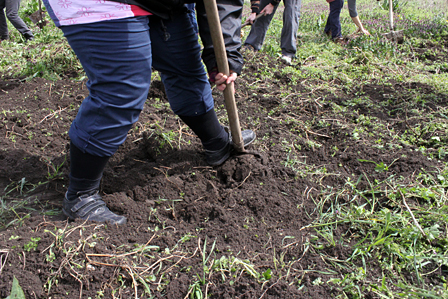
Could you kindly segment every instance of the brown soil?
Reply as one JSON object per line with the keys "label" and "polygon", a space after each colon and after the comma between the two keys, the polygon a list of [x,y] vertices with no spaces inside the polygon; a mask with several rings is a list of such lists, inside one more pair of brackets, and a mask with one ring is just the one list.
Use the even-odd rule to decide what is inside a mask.
{"label": "brown soil", "polygon": [[[342,278],[345,273],[308,246],[316,231],[306,226],[318,217],[315,203],[320,191],[326,188],[341,189],[349,176],[355,181],[363,174],[380,181],[391,175],[410,177],[422,169],[429,170],[438,165],[407,145],[384,150],[371,146],[376,142],[365,137],[358,140],[349,137],[354,128],[353,115],[336,115],[331,102],[343,106],[353,95],[341,91],[337,94],[305,88],[313,82],[294,82],[279,71],[268,81],[258,73],[256,63],[247,63],[244,76],[238,79],[236,97],[242,128],[254,129],[258,138],[249,149],[257,154],[235,155],[220,167],[209,167],[205,162],[200,143],[170,110],[160,81],[153,82],[144,111],[125,143],[111,160],[105,171],[101,191],[111,210],[128,217],[126,226],[114,227],[77,221],[68,223],[61,215],[61,201],[66,189],[69,163],[67,131],[80,103],[87,93],[84,83],[67,79],[54,82],[36,78],[29,81],[7,79],[0,83],[1,121],[0,190],[13,190],[3,195],[6,201],[19,198],[32,204],[33,210],[17,208],[15,221],[0,233],[0,250],[3,266],[0,272],[0,298],[8,295],[15,275],[28,298],[96,298],[135,298],[135,284],[140,299],[146,289],[154,298],[185,299],[191,284],[203,277],[203,256],[211,256],[208,262],[221,259],[227,270],[206,272],[206,284],[200,286],[203,293],[214,298],[329,298],[338,293],[337,287],[324,283],[331,278]],[[383,106],[384,110],[370,110],[360,105],[352,109],[386,122],[398,133],[417,123],[417,117],[412,124],[404,120],[411,115],[405,108],[408,91],[433,92],[431,87],[418,83],[407,85],[391,82],[387,86],[369,82],[359,88],[371,101],[379,102],[390,96],[397,99],[390,107]],[[295,155],[302,162],[315,167],[308,172],[324,167],[328,175],[301,175],[304,165],[297,163],[288,168],[284,165],[288,155]],[[324,249],[328,258],[344,260],[351,256],[353,250],[345,243]],[[253,278],[240,261],[247,260],[259,274],[272,270],[272,278],[266,282],[261,277]],[[391,165],[388,173],[374,171],[375,163],[362,163],[357,159],[366,159]],[[224,124],[226,120],[222,93],[215,92],[218,113]],[[349,227],[342,225],[334,233],[338,240],[353,234]],[[283,67],[280,62],[268,57],[262,57],[274,69]],[[435,103],[426,102],[426,106],[446,104],[447,95],[440,95]],[[40,238],[36,248],[29,248],[31,238]],[[283,140],[295,141],[295,147],[283,147]],[[163,136],[173,132],[175,136],[169,143]],[[228,265],[230,257],[238,257],[238,262]],[[325,120],[326,126],[320,126],[318,120]],[[385,145],[391,140],[381,140]],[[285,98],[286,90],[291,97]]]}

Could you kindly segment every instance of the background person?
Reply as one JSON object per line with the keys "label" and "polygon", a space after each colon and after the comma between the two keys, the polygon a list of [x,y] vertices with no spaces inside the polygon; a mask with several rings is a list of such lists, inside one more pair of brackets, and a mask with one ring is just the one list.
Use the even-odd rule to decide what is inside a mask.
{"label": "background person", "polygon": [[[221,25],[223,38],[224,40],[229,67],[232,74],[241,74],[244,62],[243,56],[239,51],[241,44],[241,21],[244,2],[243,0],[217,0],[218,12]],[[218,72],[211,34],[203,1],[198,1],[196,4],[196,9],[199,32],[203,45],[202,58],[209,74],[210,80],[213,84],[214,78]],[[252,2],[257,0],[251,0]]]}
{"label": "background person", "polygon": [[[7,23],[6,18],[9,20],[14,27],[22,34],[26,41],[34,40],[34,36],[30,29],[27,26],[23,20],[19,17],[18,13],[20,5],[20,0],[0,0],[0,10],[1,8],[0,17],[0,40],[5,40],[9,39],[9,32]],[[5,16],[5,9],[6,11],[6,17]]]}
{"label": "background person", "polygon": [[358,28],[357,31],[359,33],[370,35],[370,34],[363,26],[359,18],[358,13],[356,7],[356,0],[347,0],[349,12],[349,14],[352,20]]}
{"label": "background person", "polygon": [[[261,0],[258,9],[257,5],[252,4],[252,11],[247,19],[249,23],[253,24],[249,34],[244,43],[245,46],[251,46],[254,50],[259,51],[262,46],[269,26],[281,0]],[[281,40],[280,44],[282,52],[282,58],[285,62],[290,63],[292,62],[292,58],[295,56],[297,48],[297,33],[299,24],[301,5],[301,0],[283,0],[285,8],[283,14],[283,25],[281,35]],[[264,14],[255,21],[255,19],[258,14]],[[259,8],[262,10],[258,12]]]}
{"label": "background person", "polygon": [[344,0],[326,0],[329,4],[329,13],[324,31],[327,36],[331,37],[331,39],[335,42],[339,43],[343,43],[344,42],[342,37],[341,30],[340,16],[342,8],[343,8]]}

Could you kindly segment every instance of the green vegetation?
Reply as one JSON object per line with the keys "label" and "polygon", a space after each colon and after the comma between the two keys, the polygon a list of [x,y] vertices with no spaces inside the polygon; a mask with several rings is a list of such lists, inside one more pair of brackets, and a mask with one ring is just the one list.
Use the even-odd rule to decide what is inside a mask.
{"label": "green vegetation", "polygon": [[[310,137],[314,134],[328,138],[341,138],[337,136],[319,134],[319,129],[329,127],[346,131],[347,137],[366,144],[384,151],[392,151],[407,146],[415,147],[431,160],[442,160],[446,154],[448,133],[444,100],[447,96],[448,82],[446,43],[448,36],[448,23],[447,4],[442,2],[394,1],[396,30],[404,30],[405,42],[398,44],[388,40],[381,34],[389,32],[388,1],[357,1],[359,15],[366,28],[373,35],[356,37],[352,34],[356,29],[345,7],[341,16],[342,30],[347,40],[346,45],[333,44],[323,33],[327,14],[327,2],[304,1],[303,5],[297,56],[293,64],[280,69],[281,76],[290,80],[291,90],[283,92],[278,101],[282,103],[273,109],[264,109],[260,114],[275,115],[288,106],[291,111],[280,121],[291,133],[291,139],[281,141],[282,150],[285,154],[283,165],[294,170],[298,176],[316,182],[321,188],[318,195],[310,196],[317,206],[309,216],[313,221],[309,226],[314,232],[307,244],[307,249],[321,256],[328,265],[327,276],[335,271],[344,274],[339,278],[327,278],[324,274],[314,281],[315,285],[330,284],[338,290],[336,298],[366,298],[367,294],[383,298],[448,298],[446,275],[448,264],[447,208],[448,166],[444,161],[441,168],[431,171],[423,169],[409,177],[396,177],[390,170],[400,157],[390,162],[372,161],[368,156],[357,160],[361,163],[373,163],[375,172],[382,173],[385,179],[378,181],[373,174],[365,173],[358,177],[341,177],[339,173],[329,173],[324,166],[307,162],[305,149],[314,153],[321,145]],[[276,14],[269,29],[262,51],[275,58],[282,54],[279,43],[282,25],[282,14]],[[391,119],[411,113],[405,122],[407,129],[404,134],[399,134],[384,120],[371,115],[380,111]],[[315,101],[316,107],[333,106],[333,113],[324,112],[314,119],[299,117],[308,108],[306,101]],[[272,78],[269,66],[261,63],[256,73],[243,73],[243,77],[255,76],[264,85]],[[381,94],[383,101],[374,100],[362,88],[369,84],[377,89],[390,88],[390,94]],[[344,189],[335,189],[322,183],[330,175],[345,181]],[[327,253],[330,248],[339,248],[350,253],[344,258],[331,256]],[[430,88],[432,93],[411,87],[415,82]],[[430,284],[426,278],[433,275],[441,280],[442,284]],[[441,102],[440,107],[430,111],[426,105],[430,102]],[[342,150],[334,146],[331,156],[340,155]],[[398,91],[393,87],[394,83],[409,87]],[[405,273],[415,273],[415,280],[409,281]],[[301,84],[301,92],[296,92],[294,86]],[[343,101],[334,102],[333,98],[343,98]],[[412,120],[417,120],[415,125],[408,124]],[[275,148],[278,144],[271,143],[270,148]],[[343,114],[345,121],[336,115]]]}
{"label": "green vegetation", "polygon": [[[313,273],[312,285],[330,287],[337,298],[448,298],[448,166],[446,160],[448,149],[448,52],[448,4],[444,1],[394,1],[396,30],[404,30],[404,43],[394,43],[383,36],[389,29],[386,1],[358,0],[358,14],[371,36],[354,36],[355,27],[345,6],[341,17],[343,34],[347,36],[347,43],[342,46],[331,42],[323,33],[329,7],[325,1],[304,0],[300,25],[297,57],[289,67],[279,62],[279,68],[273,71],[271,62],[280,57],[281,12],[275,15],[260,55],[272,60],[257,59],[257,69],[240,75],[247,83],[247,101],[265,97],[275,81],[286,80],[280,91],[268,99],[266,106],[258,105],[247,119],[255,127],[276,128],[288,133],[278,140],[267,133],[256,140],[257,151],[280,153],[280,164],[293,174],[285,184],[302,180],[312,183],[298,198],[314,203],[314,209],[305,211],[309,225],[303,227],[303,241],[279,232],[277,236],[269,235],[269,239],[281,239],[281,246],[272,246],[270,253],[219,251],[230,236],[205,239],[200,237],[202,226],[180,237],[177,243],[165,248],[150,244],[154,237],[172,237],[176,228],[170,225],[180,218],[177,207],[192,201],[176,181],[169,178],[173,168],[148,167],[148,176],[155,176],[151,171],[162,173],[163,179],[152,186],[159,186],[162,180],[175,188],[171,198],[160,197],[150,204],[150,214],[143,216],[151,225],[134,228],[154,234],[147,244],[132,243],[132,236],[123,244],[113,244],[107,250],[95,247],[107,238],[106,230],[100,226],[86,232],[87,224],[48,227],[43,231],[44,237],[26,238],[19,251],[31,255],[45,241],[40,257],[52,266],[43,288],[46,295],[61,282],[62,273],[80,283],[80,299],[89,271],[102,266],[115,275],[108,282],[115,298],[126,291],[129,297],[145,296],[152,298],[155,289],[162,294],[171,282],[173,269],[189,278],[187,299],[209,298],[208,286],[219,283],[233,286],[241,275],[249,278],[265,292],[279,282],[303,291],[308,274]],[[6,78],[30,79],[36,77],[58,80],[66,76],[79,80],[85,78],[81,66],[61,33],[45,16],[49,24],[36,33],[36,41],[25,43],[16,30],[11,30],[11,41],[1,43],[0,74]],[[32,213],[53,214],[33,195],[37,189],[63,177],[61,170],[65,160],[57,163],[44,159],[48,170],[44,182],[32,185],[26,178],[10,183],[0,195],[0,229],[22,226]],[[134,142],[151,140],[155,156],[179,149],[187,142],[181,125],[174,131],[168,117],[136,124],[130,132]],[[404,176],[396,175],[395,167],[407,168],[399,160],[415,153],[440,166],[411,172]],[[339,170],[330,169],[328,164],[318,164],[309,157],[315,154],[338,160],[352,144],[360,144],[376,153],[358,151],[358,156],[339,160]],[[209,176],[202,173],[204,166],[193,169],[181,166],[186,181],[200,174],[209,193],[213,193],[218,174],[214,169]],[[325,262],[326,269],[299,269],[299,262],[309,254]],[[249,231],[265,224],[263,219],[247,216],[240,230]],[[2,110],[0,114],[6,118],[33,113],[25,108],[16,110]],[[28,22],[26,15],[36,10],[37,0],[23,2],[22,16]],[[21,298],[23,292],[15,278],[10,298]],[[156,97],[149,103],[158,109],[168,109],[168,104]],[[236,192],[254,174],[250,173],[231,192]],[[4,137],[15,143],[19,135],[12,133]],[[0,256],[7,260],[9,251],[0,247]],[[185,262],[194,258],[200,259],[199,266]],[[62,111],[49,111],[49,118],[56,117]],[[97,291],[97,299],[106,297],[102,289]],[[265,267],[263,261],[272,262],[275,267]],[[206,224],[210,220],[208,215],[200,219]],[[8,240],[12,242],[22,237],[15,235]],[[184,245],[197,241],[196,248]],[[297,243],[301,248],[289,251]],[[33,140],[33,132],[25,136]],[[326,148],[324,140],[332,140]],[[246,0],[245,13],[250,10]],[[257,57],[250,53],[245,58]],[[217,105],[218,112],[225,109]],[[265,183],[257,182],[261,189]]]}
{"label": "green vegetation", "polygon": [[[358,84],[362,84],[367,80],[383,79],[386,83],[391,79],[401,82],[417,81],[426,83],[441,91],[448,91],[447,61],[434,61],[428,65],[426,58],[431,55],[436,56],[442,49],[448,35],[446,5],[443,1],[426,2],[412,1],[393,1],[397,7],[395,17],[395,30],[404,30],[405,38],[403,44],[393,44],[383,37],[383,33],[390,32],[388,10],[383,9],[381,3],[365,0],[357,1],[357,8],[361,21],[372,36],[362,36],[353,38],[356,27],[349,16],[347,6],[343,8],[341,16],[342,34],[348,38],[347,45],[342,47],[330,42],[327,36],[323,32],[328,14],[328,3],[320,1],[303,0],[302,5],[299,33],[297,59],[296,64],[301,67],[285,68],[281,72],[290,74],[292,79],[297,78],[318,79],[326,81],[341,80],[341,84],[349,88],[353,88]],[[281,52],[279,43],[282,26],[282,14],[276,14],[268,31],[262,51],[274,56],[279,56]],[[422,76],[421,70],[426,70],[432,74]],[[419,49],[420,56],[415,56],[415,48]],[[250,29],[246,27],[245,34],[247,35]],[[440,48],[433,48],[438,44]]]}
{"label": "green vegetation", "polygon": [[55,27],[47,13],[43,14],[44,19],[48,24],[41,29],[33,25],[29,17],[34,12],[38,10],[38,0],[29,0],[27,1],[22,1],[19,14],[24,21],[32,28],[35,35],[35,41],[25,43],[24,39],[18,31],[8,22],[8,26],[10,30],[10,41],[1,43],[2,55],[0,62],[0,72],[2,76],[11,77],[24,77],[29,78],[38,77],[42,77],[47,79],[56,80],[68,75],[78,74],[82,79],[83,75],[82,68],[74,53],[68,45],[66,41],[63,37],[62,31]]}

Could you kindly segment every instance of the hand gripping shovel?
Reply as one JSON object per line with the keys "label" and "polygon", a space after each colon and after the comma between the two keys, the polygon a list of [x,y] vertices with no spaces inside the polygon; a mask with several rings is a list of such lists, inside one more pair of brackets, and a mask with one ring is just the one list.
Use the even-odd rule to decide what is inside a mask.
{"label": "hand gripping shovel", "polygon": [[[254,25],[250,23],[249,20],[247,20],[242,24],[241,29],[242,29],[247,26],[251,26]],[[254,21],[254,22],[261,17],[265,15],[264,12],[262,15],[261,13],[257,15]],[[244,31],[242,30],[241,30],[241,37],[242,39],[244,35]]]}
{"label": "hand gripping shovel", "polygon": [[[247,26],[252,26],[252,24],[247,20],[242,24],[241,28],[243,28]],[[258,14],[255,18],[254,22],[261,17],[265,15],[264,13],[259,13],[261,14]]]}
{"label": "hand gripping shovel", "polygon": [[[230,74],[224,42],[216,1],[217,0],[204,0],[205,7],[211,35],[219,72],[229,76]],[[225,104],[228,115],[232,138],[236,151],[241,153],[245,152],[240,126],[238,114],[234,94],[234,83],[231,83],[225,88],[224,93]]]}

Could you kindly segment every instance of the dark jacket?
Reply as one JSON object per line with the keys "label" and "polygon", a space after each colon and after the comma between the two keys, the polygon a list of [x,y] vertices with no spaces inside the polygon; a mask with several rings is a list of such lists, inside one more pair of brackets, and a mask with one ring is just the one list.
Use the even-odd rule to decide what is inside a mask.
{"label": "dark jacket", "polygon": [[169,19],[174,12],[179,11],[185,9],[184,4],[188,2],[192,2],[193,1],[175,0],[110,0],[113,1],[127,4],[136,5],[164,19]]}
{"label": "dark jacket", "polygon": [[[211,37],[204,6],[203,1],[183,0],[110,0],[117,2],[136,5],[146,10],[163,19],[170,19],[175,13],[186,9],[184,4],[187,3],[197,2],[196,7],[200,34],[204,47],[202,55],[203,60],[209,72],[216,66],[216,60]],[[239,74],[241,74],[244,61],[242,56],[238,50],[241,46],[241,17],[243,8],[244,0],[217,0],[218,11],[222,27],[222,30],[230,69]]]}
{"label": "dark jacket", "polygon": [[[238,50],[241,46],[241,22],[244,0],[216,0],[217,4],[220,21],[230,69],[238,74],[241,74],[244,61],[242,55]],[[197,1],[196,5],[197,17],[201,39],[203,44],[203,50],[202,57],[208,71],[211,72],[216,65],[216,60],[211,36],[203,1]]]}

